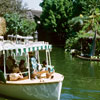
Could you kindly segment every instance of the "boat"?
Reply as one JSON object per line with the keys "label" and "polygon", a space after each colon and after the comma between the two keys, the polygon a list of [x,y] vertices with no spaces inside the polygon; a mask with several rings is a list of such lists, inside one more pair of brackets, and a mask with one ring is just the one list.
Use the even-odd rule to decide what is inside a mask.
{"label": "boat", "polygon": [[93,61],[100,61],[100,58],[94,58],[88,57],[77,55],[76,54],[77,57],[84,60]]}
{"label": "boat", "polygon": [[[51,46],[48,42],[40,41],[33,42],[31,41],[25,42],[25,43],[21,41],[20,42],[16,42],[11,40],[2,40],[4,41],[0,41],[0,53],[4,54],[3,55],[4,66],[3,67],[4,79],[5,77],[6,82],[0,81],[0,94],[5,96],[18,99],[29,100],[60,100],[61,91],[62,87],[63,79],[64,81],[64,76],[61,74],[56,72],[52,73],[52,76],[54,77],[44,78],[36,78],[36,79],[31,77],[30,68],[30,60],[29,62],[30,57],[30,55],[29,57],[30,52],[34,52],[37,59],[38,59],[38,63],[40,63],[40,59],[39,52],[42,51],[40,50],[45,51],[47,65],[53,66],[51,64],[51,62],[50,53],[52,49],[52,44]],[[16,80],[8,80],[8,76],[12,74],[7,72],[6,63],[6,58],[7,58],[9,54],[13,56],[16,60],[17,59],[16,56],[20,56],[24,55],[27,62],[27,72],[23,72],[26,73],[28,73],[28,76],[29,77]]]}
{"label": "boat", "polygon": [[[95,61],[100,61],[100,58],[96,56],[95,55],[96,42],[96,34],[98,33],[95,32],[94,36],[91,47],[90,52],[89,54],[83,54],[82,51],[80,55],[76,55],[76,57],[77,57],[84,60]],[[82,46],[81,47],[82,49]]]}

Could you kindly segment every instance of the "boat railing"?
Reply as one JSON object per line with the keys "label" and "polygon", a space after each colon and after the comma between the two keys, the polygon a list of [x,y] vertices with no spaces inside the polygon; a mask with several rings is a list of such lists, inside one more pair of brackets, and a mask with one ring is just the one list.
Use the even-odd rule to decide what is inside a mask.
{"label": "boat railing", "polygon": [[[21,79],[24,79],[24,77],[23,74],[26,74],[26,76],[28,76],[28,71],[25,71],[25,72],[18,72],[18,73],[6,73],[6,76],[8,81],[12,81],[10,78],[10,75],[17,74],[23,77]],[[15,81],[19,80],[19,79],[15,79]],[[19,76],[16,76],[16,78]],[[14,80],[13,81],[14,81]]]}
{"label": "boat railing", "polygon": [[[24,74],[29,72],[27,71],[23,72],[19,72],[18,74]],[[6,75],[9,75],[14,73],[6,73]]]}
{"label": "boat railing", "polygon": [[39,44],[44,45],[48,45],[49,43],[48,42],[40,41],[35,41],[31,40],[34,38],[30,37],[23,37],[18,35],[17,37],[17,41],[16,38],[16,36],[10,35],[8,35],[8,37],[7,41],[10,41],[18,44],[31,45],[31,44],[34,45],[41,45]]}

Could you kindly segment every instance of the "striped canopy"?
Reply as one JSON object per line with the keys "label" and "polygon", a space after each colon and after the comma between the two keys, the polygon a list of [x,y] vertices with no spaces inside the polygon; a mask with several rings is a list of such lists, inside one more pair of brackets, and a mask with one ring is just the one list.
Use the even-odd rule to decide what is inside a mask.
{"label": "striped canopy", "polygon": [[22,55],[21,54],[35,51],[40,50],[47,50],[52,49],[52,45],[51,45],[47,42],[33,42],[26,44],[17,44],[13,42],[9,41],[11,42],[7,41],[3,41],[5,42],[0,42],[0,51],[7,50],[5,51],[10,51],[11,50],[16,54],[20,53],[18,54]]}

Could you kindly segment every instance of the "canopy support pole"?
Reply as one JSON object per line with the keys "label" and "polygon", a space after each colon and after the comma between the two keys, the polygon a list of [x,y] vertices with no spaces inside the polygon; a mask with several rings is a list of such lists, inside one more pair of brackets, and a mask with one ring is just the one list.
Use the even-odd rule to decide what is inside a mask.
{"label": "canopy support pole", "polygon": [[38,62],[40,65],[40,60],[39,51],[38,52]]}
{"label": "canopy support pole", "polygon": [[16,59],[15,52],[14,54],[14,59]]}
{"label": "canopy support pole", "polygon": [[8,51],[8,50],[6,52],[7,54],[7,58],[9,54]]}
{"label": "canopy support pole", "polygon": [[51,66],[51,59],[50,54],[50,50],[48,50],[49,58],[49,63]]}
{"label": "canopy support pole", "polygon": [[39,64],[40,62],[39,51],[37,51],[39,50],[35,51],[35,56],[38,61]]}
{"label": "canopy support pole", "polygon": [[46,60],[48,66],[48,50],[46,50]]}
{"label": "canopy support pole", "polygon": [[29,53],[28,55],[28,68],[29,80],[31,80],[31,76],[30,69],[29,58]]}
{"label": "canopy support pole", "polygon": [[5,80],[7,78],[6,73],[6,62],[5,51],[3,49],[4,61],[4,72]]}

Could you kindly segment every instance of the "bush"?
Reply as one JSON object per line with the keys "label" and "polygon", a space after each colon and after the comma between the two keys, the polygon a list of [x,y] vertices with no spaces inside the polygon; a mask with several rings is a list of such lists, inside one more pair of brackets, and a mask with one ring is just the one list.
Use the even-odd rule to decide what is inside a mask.
{"label": "bush", "polygon": [[5,14],[4,17],[6,20],[7,27],[7,31],[6,35],[11,34],[17,35],[16,34],[24,36],[31,35],[33,35],[35,31],[36,27],[36,23],[33,21],[26,19],[21,18],[18,14],[14,13],[15,14]]}
{"label": "bush", "polygon": [[70,49],[74,49],[79,50],[80,49],[80,45],[78,44],[81,44],[77,41],[80,40],[76,37],[70,37],[70,38],[66,40],[66,44],[65,49],[68,51],[72,50]]}

